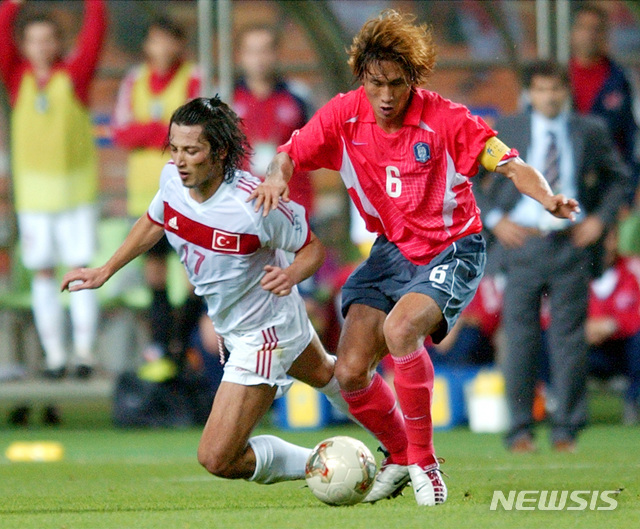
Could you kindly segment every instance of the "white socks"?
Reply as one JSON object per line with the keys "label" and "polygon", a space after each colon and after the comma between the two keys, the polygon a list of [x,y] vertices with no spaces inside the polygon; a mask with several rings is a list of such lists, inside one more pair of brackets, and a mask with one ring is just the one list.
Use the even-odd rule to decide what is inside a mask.
{"label": "white socks", "polygon": [[45,353],[47,369],[54,370],[65,366],[66,358],[64,343],[63,314],[57,281],[53,278],[35,276],[32,282],[32,307],[36,328]]}
{"label": "white socks", "polygon": [[[248,480],[263,484],[268,484],[291,480],[304,479],[306,462],[312,450],[298,446],[287,442],[275,436],[267,435],[261,435],[249,438],[249,444],[253,450],[256,458],[256,467],[254,475]],[[355,421],[348,410],[348,405],[342,397],[337,379],[333,377],[327,385],[317,390],[323,393],[334,407]]]}
{"label": "white socks", "polygon": [[73,331],[73,341],[77,364],[90,366],[93,365],[93,350],[97,331],[98,311],[98,304],[97,295],[95,290],[82,290],[70,294],[70,314]]}
{"label": "white socks", "polygon": [[349,408],[341,393],[338,381],[334,375],[329,383],[323,387],[316,390],[325,395],[334,408],[347,416],[355,422],[357,422],[353,416],[349,412]]}
{"label": "white socks", "polygon": [[256,468],[252,477],[247,480],[263,484],[270,484],[284,481],[304,479],[306,462],[312,450],[298,446],[287,442],[275,436],[267,435],[261,435],[249,438],[249,444],[253,450],[256,458]]}
{"label": "white socks", "polygon": [[[45,353],[47,368],[52,370],[64,367],[66,363],[66,356],[64,317],[63,309],[60,298],[59,285],[56,279],[47,277],[35,276],[32,283],[32,307],[36,328]],[[70,294],[70,313],[73,331],[74,350],[77,364],[92,366],[93,362],[92,354],[96,336],[98,316],[98,304],[96,292],[92,290],[78,291]]]}

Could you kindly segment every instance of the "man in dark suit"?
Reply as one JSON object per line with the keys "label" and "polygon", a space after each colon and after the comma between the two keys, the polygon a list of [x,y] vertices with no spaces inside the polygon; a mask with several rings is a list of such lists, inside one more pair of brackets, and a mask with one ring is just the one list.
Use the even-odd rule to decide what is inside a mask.
{"label": "man in dark suit", "polygon": [[500,257],[507,279],[504,297],[504,327],[506,338],[506,353],[502,365],[512,426],[506,437],[507,448],[515,452],[534,452],[532,407],[540,354],[540,309],[543,296],[549,296],[551,321],[548,331],[551,379],[548,391],[552,447],[559,451],[574,451],[578,430],[585,425],[587,417],[586,372],[587,348],[584,332],[587,307],[589,281],[598,263],[598,249],[608,227],[614,224],[629,184],[628,172],[613,144],[605,125],[596,118],[576,115],[568,110],[570,92],[567,72],[555,63],[539,61],[526,70],[524,84],[530,95],[531,111],[502,119],[495,125],[502,140],[519,151],[526,162],[542,172],[554,192],[577,197],[582,210],[574,223],[554,218],[516,190],[506,179],[496,178],[477,189],[485,226],[500,244]]}

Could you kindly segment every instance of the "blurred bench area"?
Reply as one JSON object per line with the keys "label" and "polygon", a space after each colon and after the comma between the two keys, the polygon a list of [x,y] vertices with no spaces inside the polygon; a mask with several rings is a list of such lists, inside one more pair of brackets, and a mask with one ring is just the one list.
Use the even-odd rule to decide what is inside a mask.
{"label": "blurred bench area", "polygon": [[[516,112],[523,103],[518,78],[521,66],[542,55],[562,57],[568,43],[561,40],[569,26],[556,15],[572,8],[569,1],[542,2],[548,8],[546,23],[538,2],[523,0],[478,2],[463,0],[446,1],[322,0],[309,1],[233,0],[231,6],[231,50],[234,36],[241,27],[254,23],[269,23],[281,29],[286,37],[282,44],[282,74],[306,87],[313,105],[318,108],[338,92],[355,86],[347,66],[345,49],[364,21],[387,6],[410,11],[432,26],[439,49],[438,64],[427,88],[468,107],[491,123],[497,116]],[[141,263],[134,263],[120,272],[100,290],[101,312],[96,358],[98,376],[83,385],[74,380],[26,384],[42,370],[43,355],[33,323],[30,304],[29,275],[20,262],[14,212],[12,207],[7,99],[4,93],[0,110],[0,397],[21,396],[60,398],[64,395],[108,395],[113,375],[134,368],[149,334],[139,317],[150,302],[150,294],[141,278]],[[198,2],[194,0],[153,1],[123,0],[108,3],[109,17],[108,39],[102,53],[98,74],[92,86],[90,100],[100,160],[100,194],[99,251],[94,264],[102,264],[120,244],[133,222],[126,217],[125,196],[126,151],[113,145],[110,125],[118,88],[128,68],[140,61],[145,27],[152,17],[164,13],[188,29],[190,58],[198,62]],[[317,205],[313,221],[314,229],[329,250],[330,259],[339,267],[357,260],[358,252],[350,238],[348,198],[337,173],[321,170],[312,176]],[[640,78],[640,9],[637,3],[616,0],[596,2],[610,13],[612,52],[634,79]],[[51,11],[62,25],[65,34],[76,35],[82,16],[83,3],[51,0],[27,2],[36,8]],[[171,303],[176,306],[184,302],[188,293],[186,280],[176,256],[170,261],[169,290]],[[640,252],[640,216],[632,212],[622,236],[629,252]],[[220,55],[215,26],[212,41],[212,86],[221,86],[216,73]],[[219,3],[212,1],[214,22]],[[13,379],[21,380],[19,385],[7,382]]]}
{"label": "blurred bench area", "polygon": [[[137,260],[119,272],[98,291],[101,309],[100,329],[97,346],[97,356],[100,360],[100,366],[107,372],[119,372],[134,366],[144,345],[148,339],[148,332],[136,317],[151,304],[151,293],[142,280],[141,260]],[[31,311],[31,273],[23,267],[18,254],[19,246],[15,245],[10,256],[10,269],[0,288],[0,381],[21,378],[41,370],[42,352],[33,322]],[[113,254],[127,234],[131,225],[130,221],[123,217],[103,218],[98,225],[98,239],[99,249],[92,267],[102,264]],[[181,305],[188,295],[188,283],[177,255],[172,254],[169,263],[168,294],[173,307]]]}

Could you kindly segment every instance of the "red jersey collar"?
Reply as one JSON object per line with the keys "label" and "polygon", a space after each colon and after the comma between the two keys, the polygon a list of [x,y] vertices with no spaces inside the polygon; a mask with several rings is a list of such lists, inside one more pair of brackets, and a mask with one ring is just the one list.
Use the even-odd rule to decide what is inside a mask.
{"label": "red jersey collar", "polygon": [[175,75],[185,62],[183,60],[179,60],[172,65],[170,69],[166,72],[162,73],[156,70],[149,66],[150,76],[150,84],[154,86],[161,86],[164,88],[173,79]]}
{"label": "red jersey collar", "polygon": [[26,65],[26,70],[32,74],[36,82],[38,89],[43,89],[49,82],[55,73],[56,73],[60,70],[64,70],[65,64],[61,59],[57,59],[51,66],[49,73],[47,77],[42,79],[37,77],[33,65],[29,61],[25,61]]}
{"label": "red jersey collar", "polygon": [[[403,120],[403,126],[419,126],[420,121],[424,104],[424,99],[422,91],[414,87],[409,106]],[[360,111],[358,117],[359,121],[364,122],[375,123],[376,121],[375,115],[373,109],[366,96],[363,85],[358,89],[360,102]]]}

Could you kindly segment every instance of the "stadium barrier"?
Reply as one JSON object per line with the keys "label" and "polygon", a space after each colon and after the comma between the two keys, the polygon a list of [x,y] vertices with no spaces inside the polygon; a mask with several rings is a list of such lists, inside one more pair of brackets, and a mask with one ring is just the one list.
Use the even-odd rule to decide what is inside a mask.
{"label": "stadium barrier", "polygon": [[[432,404],[432,417],[434,429],[444,430],[469,423],[471,430],[475,432],[500,432],[506,428],[507,412],[504,397],[504,381],[501,374],[495,369],[483,369],[475,367],[453,367],[437,366],[436,371]],[[324,395],[300,382],[294,381],[289,391],[281,398],[274,402],[274,423],[277,427],[287,430],[312,430],[343,422],[348,422],[348,418],[334,409]]]}

